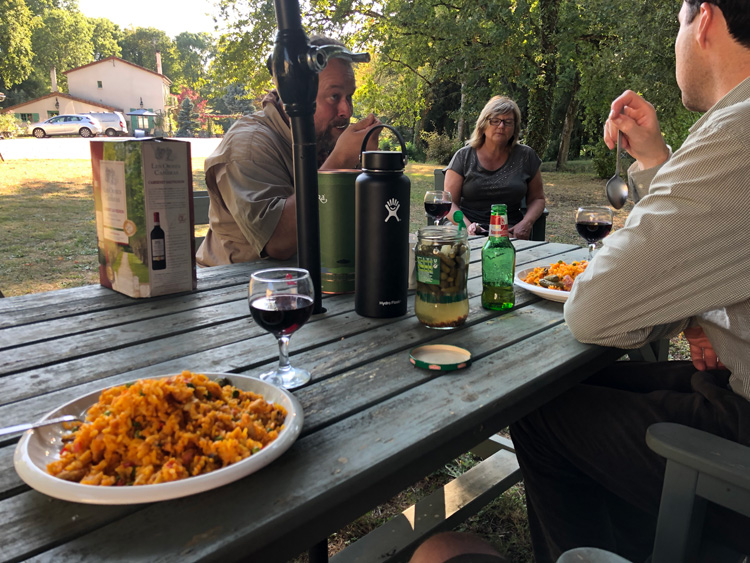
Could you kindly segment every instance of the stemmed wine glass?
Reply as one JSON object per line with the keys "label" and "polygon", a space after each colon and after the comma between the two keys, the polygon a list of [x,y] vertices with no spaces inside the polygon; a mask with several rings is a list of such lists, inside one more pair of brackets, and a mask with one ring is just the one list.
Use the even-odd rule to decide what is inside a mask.
{"label": "stemmed wine glass", "polygon": [[296,268],[272,268],[252,273],[249,285],[249,305],[252,316],[257,324],[278,338],[279,350],[279,364],[276,369],[260,375],[260,379],[274,385],[290,389],[300,387],[309,381],[311,376],[308,370],[291,367],[288,356],[288,346],[291,335],[309,320],[313,310],[314,298],[314,286],[307,270]]}
{"label": "stemmed wine glass", "polygon": [[447,191],[427,191],[424,197],[424,204],[426,213],[428,217],[428,221],[433,222],[435,225],[439,225],[441,220],[449,214],[452,202],[451,194]]}
{"label": "stemmed wine glass", "polygon": [[597,242],[606,237],[610,232],[612,227],[613,214],[611,208],[600,206],[584,206],[578,208],[576,214],[576,227],[578,234],[584,238],[588,244],[588,253],[587,260],[591,260]]}

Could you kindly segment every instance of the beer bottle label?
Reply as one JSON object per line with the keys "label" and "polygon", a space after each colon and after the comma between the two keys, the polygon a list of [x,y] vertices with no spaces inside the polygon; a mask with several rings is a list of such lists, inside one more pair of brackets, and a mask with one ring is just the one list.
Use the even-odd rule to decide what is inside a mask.
{"label": "beer bottle label", "polygon": [[509,237],[507,217],[504,215],[492,215],[490,220],[489,231],[489,237]]}
{"label": "beer bottle label", "polygon": [[427,284],[440,285],[440,258],[436,256],[424,256],[416,255],[417,279],[418,282]]}

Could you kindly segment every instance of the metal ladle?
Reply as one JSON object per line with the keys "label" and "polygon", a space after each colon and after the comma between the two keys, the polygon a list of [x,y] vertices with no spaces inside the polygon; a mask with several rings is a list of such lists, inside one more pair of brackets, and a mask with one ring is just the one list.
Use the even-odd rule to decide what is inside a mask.
{"label": "metal ladle", "polygon": [[30,423],[21,424],[0,429],[0,436],[8,435],[27,431],[27,430],[44,426],[79,420],[82,422],[83,418],[73,415],[64,415],[52,419],[48,419]]}
{"label": "metal ladle", "polygon": [[622,208],[626,202],[628,197],[628,187],[626,183],[620,176],[620,152],[622,132],[618,131],[617,143],[616,168],[614,176],[607,181],[606,188],[606,195],[611,205],[616,209]]}

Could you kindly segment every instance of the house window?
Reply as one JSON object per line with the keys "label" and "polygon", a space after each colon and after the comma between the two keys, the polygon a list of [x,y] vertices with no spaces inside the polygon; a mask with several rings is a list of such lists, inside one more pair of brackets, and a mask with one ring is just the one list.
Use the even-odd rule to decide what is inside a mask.
{"label": "house window", "polygon": [[48,110],[47,113],[48,118],[51,117],[59,115],[59,111],[52,111]]}
{"label": "house window", "polygon": [[97,81],[97,87],[98,89],[102,89],[103,85],[102,87],[102,81]]}
{"label": "house window", "polygon": [[33,121],[33,114],[29,113],[20,113],[20,117],[21,121]]}

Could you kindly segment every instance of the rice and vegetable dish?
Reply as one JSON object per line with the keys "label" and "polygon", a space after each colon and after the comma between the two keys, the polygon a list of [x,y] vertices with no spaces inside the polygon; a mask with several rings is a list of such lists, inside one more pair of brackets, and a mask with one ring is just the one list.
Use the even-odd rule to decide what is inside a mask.
{"label": "rice and vegetable dish", "polygon": [[570,291],[576,277],[586,269],[588,261],[575,261],[570,264],[566,264],[563,260],[546,267],[537,267],[526,276],[523,281],[529,284],[535,285],[549,289],[565,291]]}
{"label": "rice and vegetable dish", "polygon": [[73,428],[71,434],[64,437],[65,444],[58,459],[47,465],[48,473],[63,479],[91,485],[115,486],[157,484],[207,473],[238,462],[256,453],[279,436],[287,413],[283,407],[265,401],[262,395],[245,391],[213,381],[204,375],[184,371],[179,375],[157,380],[142,380],[104,390],[99,399],[87,412],[86,421]]}

